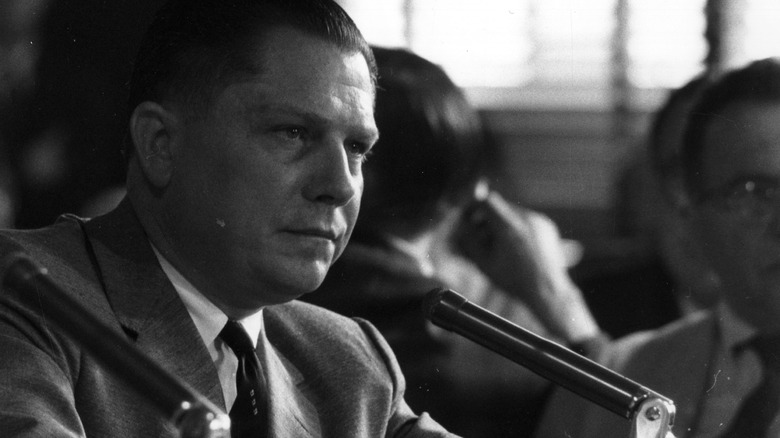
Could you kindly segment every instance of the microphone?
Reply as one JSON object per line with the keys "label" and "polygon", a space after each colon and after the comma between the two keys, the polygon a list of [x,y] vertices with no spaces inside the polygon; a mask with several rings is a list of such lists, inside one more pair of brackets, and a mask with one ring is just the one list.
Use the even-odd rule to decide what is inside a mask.
{"label": "microphone", "polygon": [[38,265],[21,252],[14,252],[4,258],[0,264],[3,269],[2,285],[4,292],[16,291],[20,300],[24,300],[45,312],[46,319],[55,322],[61,330],[77,342],[97,359],[105,367],[134,388],[165,415],[178,430],[181,438],[229,438],[230,418],[215,405],[184,382],[163,368],[140,350],[114,328],[102,321],[91,311],[63,291],[50,277],[46,269]]}
{"label": "microphone", "polygon": [[634,418],[644,402],[650,399],[659,400],[670,408],[669,425],[673,420],[674,406],[672,401],[635,382],[568,349],[533,333],[491,312],[472,303],[457,293],[447,289],[434,289],[426,295],[423,305],[425,317],[436,325],[459,334],[525,367],[543,377],[627,419]]}

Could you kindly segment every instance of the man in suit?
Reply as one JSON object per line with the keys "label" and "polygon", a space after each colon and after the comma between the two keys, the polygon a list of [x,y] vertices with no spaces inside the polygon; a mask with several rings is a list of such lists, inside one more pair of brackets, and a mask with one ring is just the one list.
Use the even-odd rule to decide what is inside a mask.
{"label": "man in suit", "polygon": [[[250,435],[280,437],[452,437],[428,416],[413,413],[404,400],[405,383],[392,352],[372,325],[293,300],[317,287],[348,241],[358,212],[363,185],[361,164],[378,136],[373,116],[375,72],[373,55],[351,19],[330,0],[173,0],[159,11],[142,44],[131,83],[127,182],[128,196],[112,213],[89,220],[66,216],[50,227],[33,231],[4,231],[0,240],[2,254],[20,249],[47,268],[53,281],[161,365],[230,413],[235,427],[265,419]],[[141,396],[155,396],[153,388],[132,388],[48,322],[38,297],[3,289],[0,311],[0,425],[4,436],[174,436],[171,425]],[[234,415],[238,405],[249,410],[249,420]],[[251,342],[249,354],[239,348]]]}
{"label": "man in suit", "polygon": [[[780,370],[776,359],[780,356],[780,163],[780,62],[775,58],[755,62],[727,74],[705,88],[691,112],[686,129],[681,161],[685,181],[681,207],[706,258],[722,282],[720,301],[713,309],[693,314],[658,330],[629,336],[604,349],[599,360],[607,366],[673,399],[678,408],[673,431],[678,438],[706,438],[718,437],[765,438],[779,436]],[[537,434],[541,437],[627,437],[629,422],[561,390],[552,399]]]}

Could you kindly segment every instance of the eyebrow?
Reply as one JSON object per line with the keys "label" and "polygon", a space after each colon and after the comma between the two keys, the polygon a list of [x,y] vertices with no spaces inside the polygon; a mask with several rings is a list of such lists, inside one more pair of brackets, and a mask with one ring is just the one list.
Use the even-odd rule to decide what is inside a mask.
{"label": "eyebrow", "polygon": [[[259,103],[253,103],[248,106],[250,112],[254,114],[273,114],[288,115],[302,118],[316,125],[324,126],[332,122],[331,120],[316,113],[298,108],[293,105],[286,105]],[[379,136],[379,132],[375,125],[369,126],[358,124],[350,124],[351,127],[367,131],[373,142],[378,141]]]}
{"label": "eyebrow", "polygon": [[281,105],[275,104],[271,105],[263,103],[248,104],[248,108],[251,113],[258,114],[276,114],[297,116],[323,124],[327,123],[328,119],[310,111],[300,109],[292,105]]}

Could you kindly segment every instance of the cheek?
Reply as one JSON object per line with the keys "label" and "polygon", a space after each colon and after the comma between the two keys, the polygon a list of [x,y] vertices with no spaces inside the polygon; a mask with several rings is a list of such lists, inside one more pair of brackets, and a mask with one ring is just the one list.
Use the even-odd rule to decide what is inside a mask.
{"label": "cheek", "polygon": [[361,202],[358,196],[345,206],[343,208],[345,220],[346,220],[347,228],[350,234],[356,223],[359,213]]}
{"label": "cheek", "polygon": [[742,283],[752,277],[753,267],[757,265],[759,237],[746,228],[714,220],[700,222],[695,230],[702,251],[710,265],[717,271],[725,281]]}
{"label": "cheek", "polygon": [[364,182],[362,175],[358,178],[356,193],[354,197],[347,206],[349,216],[351,220],[351,224],[354,225],[354,223],[359,214],[360,208],[362,204],[363,196],[365,187]]}
{"label": "cheek", "polygon": [[348,241],[354,228],[356,223],[359,216],[360,205],[361,205],[360,197],[357,197],[342,208],[342,213],[347,226],[347,232],[344,244]]}

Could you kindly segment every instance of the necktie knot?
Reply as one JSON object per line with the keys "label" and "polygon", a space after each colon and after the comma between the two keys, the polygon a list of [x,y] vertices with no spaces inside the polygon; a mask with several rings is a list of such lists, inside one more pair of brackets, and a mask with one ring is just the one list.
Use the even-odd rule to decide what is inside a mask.
{"label": "necktie knot", "polygon": [[255,349],[249,336],[243,328],[240,323],[234,320],[229,320],[221,332],[220,337],[233,351],[238,356],[243,356],[253,354]]}

